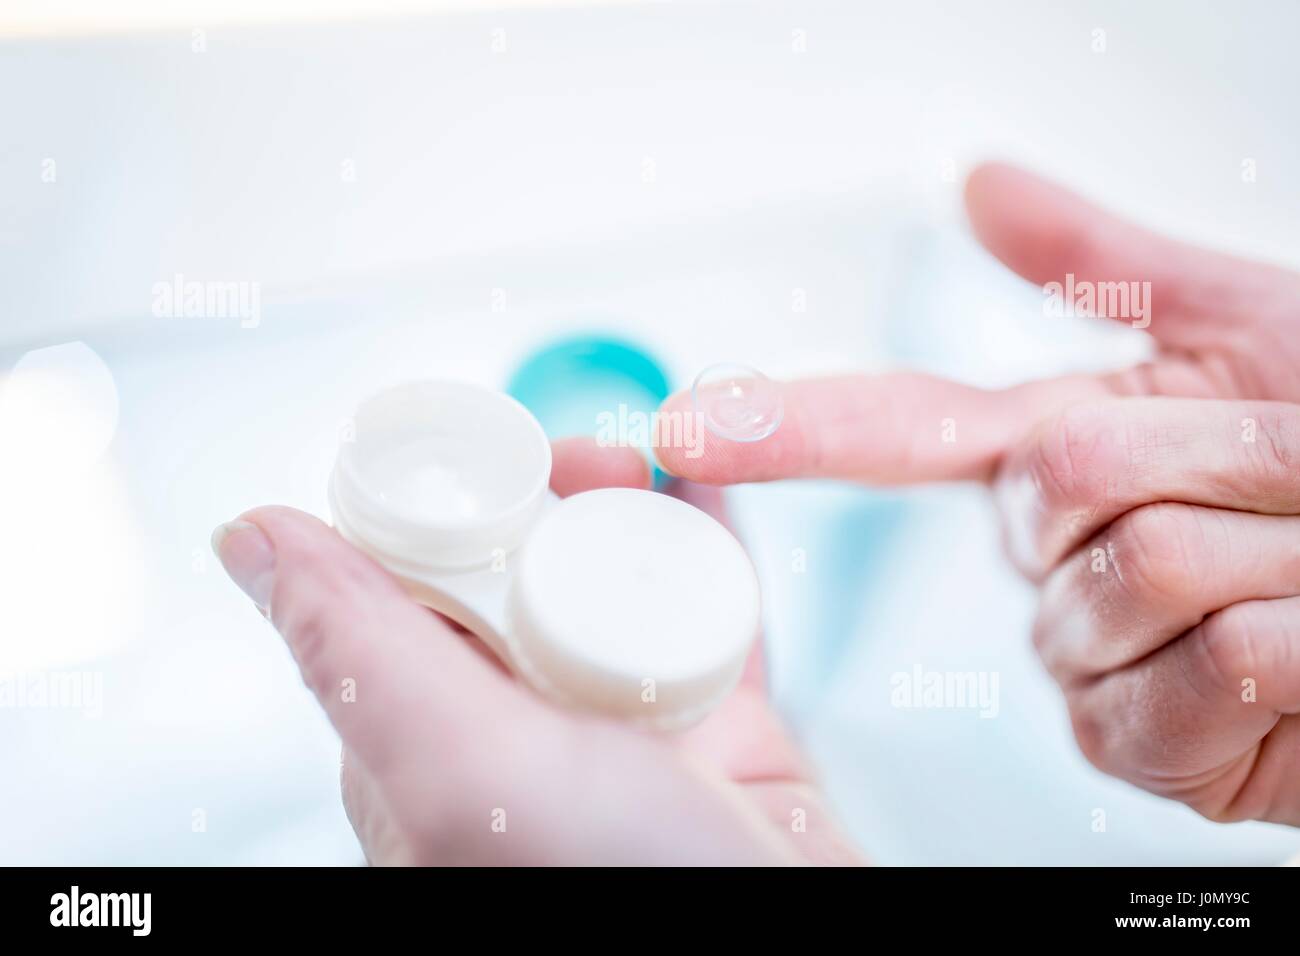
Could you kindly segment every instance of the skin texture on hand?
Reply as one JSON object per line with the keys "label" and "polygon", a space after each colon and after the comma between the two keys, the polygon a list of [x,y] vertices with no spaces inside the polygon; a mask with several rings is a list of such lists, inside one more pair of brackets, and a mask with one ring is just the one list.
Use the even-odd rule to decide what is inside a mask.
{"label": "skin texture on hand", "polygon": [[1073,407],[1009,456],[998,489],[1012,540],[1022,549],[1022,563],[1045,573],[1034,638],[1041,657],[1066,694],[1077,739],[1085,755],[1101,769],[1157,793],[1182,800],[1214,820],[1261,819],[1300,825],[1300,468],[1300,406],[1282,403],[1143,398]]}
{"label": "skin texture on hand", "polygon": [[[368,860],[375,864],[780,864],[861,862],[831,821],[819,791],[766,699],[757,657],[737,690],[705,721],[680,735],[662,735],[554,707],[517,682],[478,640],[444,618],[412,601],[388,573],[317,519],[285,507],[255,508],[214,534],[214,546],[227,571],[283,635],[303,677],[343,740],[342,788],[346,809]],[[631,449],[601,449],[589,441],[573,440],[555,444],[552,486],[561,495],[606,486],[647,487],[650,479],[644,461]],[[713,488],[694,493],[717,497]]]}
{"label": "skin texture on hand", "polygon": [[[1034,644],[1063,688],[1083,753],[1100,768],[1222,820],[1254,818],[1300,825],[1300,551],[1300,407],[1300,357],[1300,276],[1282,269],[1192,247],[1128,224],[1038,176],[1003,165],[987,165],[970,175],[965,198],[974,233],[999,260],[1031,282],[1151,282],[1149,331],[1158,346],[1154,361],[1110,374],[1065,376],[992,392],[913,373],[829,378],[784,384],[785,421],[769,439],[751,444],[731,443],[705,432],[703,449],[658,448],[665,471],[714,485],[797,477],[831,477],[881,485],[971,478],[993,485],[1009,554],[1024,574],[1044,585]],[[689,395],[674,395],[663,411],[689,412]],[[942,441],[942,421],[955,420],[957,441]]]}

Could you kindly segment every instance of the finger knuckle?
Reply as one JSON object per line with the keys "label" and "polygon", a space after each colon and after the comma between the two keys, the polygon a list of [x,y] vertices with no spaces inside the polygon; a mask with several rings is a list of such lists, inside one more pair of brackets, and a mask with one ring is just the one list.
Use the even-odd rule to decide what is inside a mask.
{"label": "finger knuckle", "polygon": [[1106,722],[1094,712],[1072,704],[1070,711],[1070,716],[1073,732],[1080,751],[1090,764],[1102,772],[1109,773],[1114,770],[1113,750],[1110,733]]}
{"label": "finger knuckle", "polygon": [[1197,628],[1199,647],[1206,665],[1204,669],[1214,688],[1220,692],[1239,693],[1244,678],[1257,677],[1270,670],[1268,628],[1261,614],[1264,604],[1256,602],[1230,606],[1207,617]]}
{"label": "finger knuckle", "polygon": [[1257,496],[1261,489],[1283,492],[1289,498],[1296,482],[1297,469],[1300,465],[1300,420],[1291,408],[1274,405],[1264,405],[1246,412],[1241,422],[1240,443],[1244,450],[1247,467],[1238,477],[1247,487],[1238,490]]}
{"label": "finger knuckle", "polygon": [[286,556],[271,599],[271,615],[273,622],[284,638],[298,664],[305,684],[316,693],[335,686],[337,676],[330,671],[332,659],[331,645],[359,628],[367,583],[350,561],[329,561],[305,552]]}
{"label": "finger knuckle", "polygon": [[1103,406],[1096,403],[1085,403],[1068,408],[1057,415],[1040,433],[1029,458],[1028,473],[1039,496],[1048,507],[1071,509],[1086,504],[1090,506],[1101,500],[1107,492],[1108,475],[1097,454],[1102,427]]}
{"label": "finger knuckle", "polygon": [[1195,590],[1203,551],[1199,523],[1194,509],[1184,504],[1163,502],[1144,506],[1127,513],[1113,524],[1107,540],[1110,559],[1115,570],[1114,583],[1122,589],[1126,601],[1142,607],[1167,599],[1180,599]]}
{"label": "finger knuckle", "polygon": [[1055,629],[1047,619],[1046,615],[1040,610],[1033,623],[1031,631],[1031,643],[1038,656],[1050,673],[1055,674],[1054,665],[1055,655],[1053,651],[1054,645]]}
{"label": "finger knuckle", "polygon": [[310,601],[295,607],[294,611],[280,627],[284,635],[307,687],[318,694],[333,683],[328,672],[328,647],[331,624],[331,616],[323,603]]}
{"label": "finger knuckle", "polygon": [[1233,823],[1251,820],[1265,820],[1274,818],[1273,803],[1276,791],[1272,786],[1260,786],[1261,778],[1247,771],[1257,758],[1257,751],[1247,750],[1241,754],[1221,772],[1180,793],[1179,798],[1198,814],[1215,823]]}
{"label": "finger knuckle", "polygon": [[1058,572],[1050,577],[1044,584],[1038,611],[1031,627],[1031,643],[1040,661],[1051,676],[1060,684],[1068,681],[1077,668],[1076,655],[1072,643],[1066,635],[1071,629],[1067,626],[1063,627],[1062,622],[1070,615],[1071,606],[1077,599],[1072,577]]}

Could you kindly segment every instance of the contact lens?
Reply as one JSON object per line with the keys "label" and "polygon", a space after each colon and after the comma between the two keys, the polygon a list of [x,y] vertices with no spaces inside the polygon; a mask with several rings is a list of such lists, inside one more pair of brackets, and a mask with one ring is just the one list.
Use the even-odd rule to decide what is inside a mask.
{"label": "contact lens", "polygon": [[756,369],[736,364],[716,364],[704,369],[696,378],[692,387],[692,399],[695,411],[702,416],[705,427],[718,437],[737,442],[755,442],[769,437],[781,424],[784,411],[782,395],[779,386]]}

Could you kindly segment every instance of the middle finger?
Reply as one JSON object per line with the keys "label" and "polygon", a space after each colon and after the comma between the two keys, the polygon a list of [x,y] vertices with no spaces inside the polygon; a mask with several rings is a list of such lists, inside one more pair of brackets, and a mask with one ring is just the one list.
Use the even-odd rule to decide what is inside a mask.
{"label": "middle finger", "polygon": [[1074,405],[1039,429],[1035,436],[1008,456],[995,485],[1010,556],[1030,578],[1039,579],[1068,553],[1125,512],[1152,502],[1169,501],[1270,514],[1300,515],[1300,406],[1274,402],[1236,402],[1164,398],[1127,398]]}

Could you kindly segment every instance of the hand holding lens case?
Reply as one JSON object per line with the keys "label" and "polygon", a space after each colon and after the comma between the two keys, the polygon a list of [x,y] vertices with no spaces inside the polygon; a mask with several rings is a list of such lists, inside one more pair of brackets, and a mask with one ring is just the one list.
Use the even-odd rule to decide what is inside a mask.
{"label": "hand holding lens case", "polygon": [[640,489],[614,488],[584,492],[561,500],[549,490],[552,451],[541,426],[523,406],[505,394],[461,382],[429,381],[396,386],[371,397],[357,410],[353,439],[341,444],[329,487],[330,508],[339,534],[393,572],[415,599],[453,619],[482,639],[520,678],[553,702],[662,729],[680,728],[701,719],[736,685],[759,626],[759,589],[752,564],[737,540],[713,518],[676,498]]}

